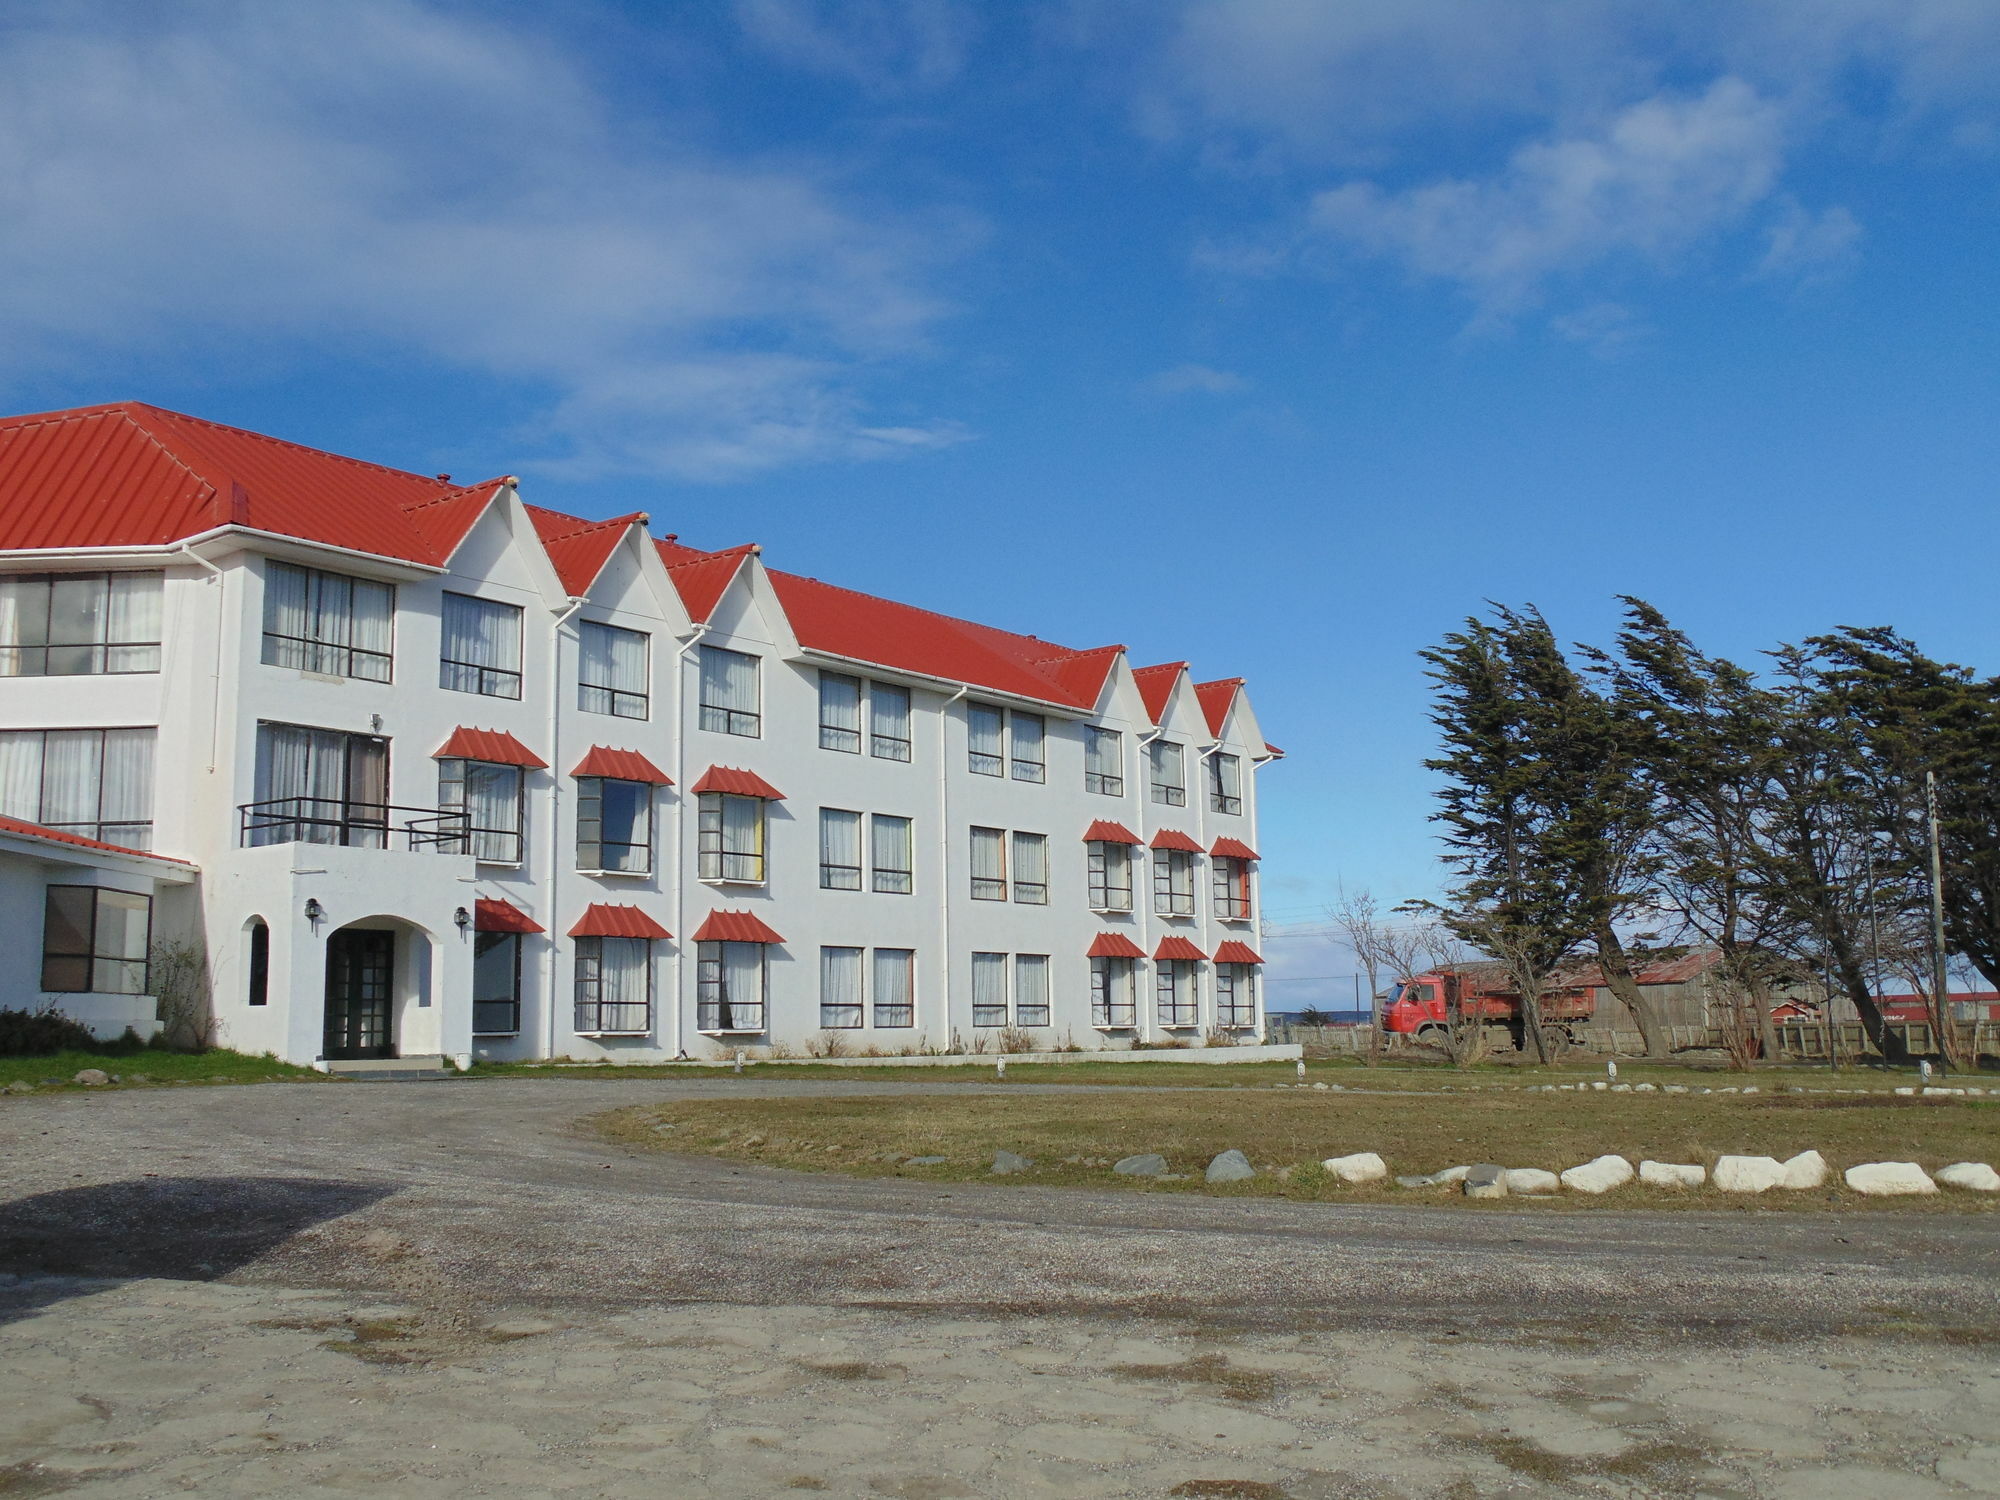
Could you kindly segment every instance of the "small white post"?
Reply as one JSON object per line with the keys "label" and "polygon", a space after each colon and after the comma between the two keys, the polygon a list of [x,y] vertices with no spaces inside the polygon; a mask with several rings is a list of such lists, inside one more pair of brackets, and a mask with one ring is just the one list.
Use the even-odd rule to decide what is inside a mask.
{"label": "small white post", "polygon": [[1302,1057],[1297,1060],[1296,1069],[1296,1073],[1299,1080],[1304,1081],[1306,1077],[1306,1066],[1305,1061]]}
{"label": "small white post", "polygon": [[739,1049],[734,1053],[734,1065],[733,1069],[734,1073],[740,1075],[743,1071],[744,1067],[745,1055],[743,1051]]}
{"label": "small white post", "polygon": [[1618,1075],[1617,1065],[1614,1059],[1607,1062],[1607,1072],[1609,1080],[1615,1081]]}
{"label": "small white post", "polygon": [[1002,1081],[1006,1078],[1007,1060],[1004,1054],[997,1058],[996,1067],[996,1071],[997,1079]]}
{"label": "small white post", "polygon": [[1932,1072],[1931,1065],[1928,1059],[1922,1059],[1919,1063],[1919,1072],[1920,1082],[1926,1086],[1930,1083]]}

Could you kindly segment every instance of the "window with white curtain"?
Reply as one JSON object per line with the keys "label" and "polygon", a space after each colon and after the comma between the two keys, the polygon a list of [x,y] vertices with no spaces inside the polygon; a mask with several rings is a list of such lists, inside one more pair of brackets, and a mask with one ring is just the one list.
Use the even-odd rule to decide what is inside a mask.
{"label": "window with white curtain", "polygon": [[160,670],[163,574],[158,572],[25,574],[0,576],[0,677],[148,673]]}
{"label": "window with white curtain", "polygon": [[610,937],[581,937],[574,939],[575,1029],[580,1034],[644,1034],[652,1029],[652,985],[651,940]]}
{"label": "window with white curtain", "polygon": [[822,889],[856,891],[862,890],[861,836],[862,815],[858,812],[823,807],[820,812],[820,885]]}
{"label": "window with white curtain", "polygon": [[1048,955],[1016,954],[1014,958],[1014,1024],[1022,1028],[1045,1027],[1050,1024],[1050,988]]}
{"label": "window with white curtain", "polygon": [[1216,812],[1233,815],[1242,813],[1240,777],[1240,761],[1239,756],[1218,752],[1208,756],[1208,774],[1211,809]]}
{"label": "window with white curtain", "polygon": [[1216,915],[1220,920],[1247,921],[1251,915],[1248,861],[1233,857],[1217,856],[1212,858],[1212,888]]}
{"label": "window with white curtain", "polygon": [[1177,743],[1157,740],[1148,745],[1151,791],[1151,800],[1155,803],[1173,806],[1185,806],[1186,792],[1183,746]]}
{"label": "window with white curtain", "polygon": [[579,624],[579,707],[581,711],[644,720],[649,716],[649,637],[646,633],[585,620]]}
{"label": "window with white curtain", "polygon": [[699,727],[704,730],[748,737],[761,736],[761,716],[759,708],[759,657],[718,647],[700,647],[699,696]]}
{"label": "window with white curtain", "polygon": [[512,699],[521,698],[522,610],[517,606],[447,591],[442,598],[440,664],[440,686],[445,689]]}
{"label": "window with white curtain", "polygon": [[706,792],[699,798],[698,869],[700,879],[760,883],[765,880],[765,804],[762,799]]}
{"label": "window with white curtain", "polygon": [[150,849],[152,842],[155,729],[149,728],[0,731],[0,814],[131,848]]}
{"label": "window with white curtain", "polygon": [[1186,960],[1155,960],[1157,1020],[1161,1026],[1175,1028],[1194,1027],[1198,1021],[1198,1001],[1195,989],[1194,964]]}
{"label": "window with white curtain", "polygon": [[1088,897],[1090,907],[1096,911],[1131,911],[1133,902],[1131,848],[1120,842],[1092,841],[1086,844]]}
{"label": "window with white curtain", "polygon": [[1015,710],[1009,714],[1011,776],[1016,780],[1039,783],[1046,781],[1046,721],[1042,715]]}
{"label": "window with white curtain", "polygon": [[829,1030],[860,1028],[863,1024],[864,1011],[863,994],[864,952],[863,948],[822,946],[821,951],[820,1027]]}
{"label": "window with white curtain", "polygon": [[1254,1027],[1256,1010],[1255,991],[1255,966],[1247,964],[1222,963],[1215,965],[1216,1008],[1216,1025],[1226,1028]]}
{"label": "window with white curtain", "polygon": [[1033,904],[1048,904],[1047,838],[1039,833],[1015,832],[1012,836],[1013,871],[1012,898],[1016,903]]}
{"label": "window with white curtain", "polygon": [[390,584],[273,561],[265,564],[263,662],[270,665],[380,682],[390,682],[395,590]]}
{"label": "window with white curtain", "polygon": [[989,705],[972,703],[967,705],[967,724],[969,755],[969,769],[975,774],[999,777],[1005,775],[1005,710]]}
{"label": "window with white curtain", "polygon": [[872,978],[872,1024],[878,1029],[908,1028],[914,1025],[914,951],[900,948],[878,948],[873,951]]}
{"label": "window with white curtain", "polygon": [[1191,916],[1194,911],[1193,855],[1183,850],[1155,849],[1152,855],[1153,863],[1154,911],[1158,915]]}
{"label": "window with white curtain", "polygon": [[1118,731],[1089,725],[1085,731],[1085,785],[1088,792],[1118,797],[1124,794],[1122,746],[1122,734]]}
{"label": "window with white curtain", "polygon": [[1007,953],[975,952],[971,955],[972,971],[972,1024],[976,1027],[1004,1027],[1009,1021],[1008,970]]}
{"label": "window with white curtain", "polygon": [[860,755],[862,745],[863,684],[860,678],[821,670],[819,677],[819,743],[821,749]]}
{"label": "window with white curtain", "polygon": [[971,895],[974,900],[1003,901],[1007,899],[1006,857],[1006,832],[1000,829],[973,826],[970,839],[971,869]]}
{"label": "window with white curtain", "polygon": [[654,787],[648,783],[597,777],[580,777],[577,782],[577,866],[579,870],[634,874],[649,874]]}
{"label": "window with white curtain", "polygon": [[872,889],[878,893],[910,895],[913,891],[912,819],[894,815],[874,814],[871,818],[871,865]]}
{"label": "window with white curtain", "polygon": [[453,758],[439,761],[439,812],[464,815],[462,824],[451,845],[452,852],[469,853],[482,862],[519,863],[524,859],[524,770],[520,766]]}
{"label": "window with white curtain", "polygon": [[96,887],[53,885],[46,888],[40,988],[45,992],[143,995],[148,993],[151,902],[149,896]]}
{"label": "window with white curtain", "polygon": [[766,946],[758,943],[730,942],[705,942],[697,945],[697,1029],[708,1032],[762,1032],[765,1028],[767,975]]}
{"label": "window with white curtain", "polygon": [[870,752],[872,757],[904,762],[910,761],[912,753],[911,726],[911,693],[906,687],[872,681],[869,685],[870,734]]}
{"label": "window with white curtain", "polygon": [[1092,1025],[1096,1027],[1127,1028],[1136,1025],[1134,961],[1129,957],[1095,957],[1090,960]]}
{"label": "window with white curtain", "polygon": [[[388,786],[389,760],[387,739],[302,726],[260,722],[257,729],[256,802],[243,812],[243,840],[247,847],[298,841],[371,848],[387,848],[389,831]],[[457,848],[462,818],[441,818],[427,835],[410,832],[411,847]]]}

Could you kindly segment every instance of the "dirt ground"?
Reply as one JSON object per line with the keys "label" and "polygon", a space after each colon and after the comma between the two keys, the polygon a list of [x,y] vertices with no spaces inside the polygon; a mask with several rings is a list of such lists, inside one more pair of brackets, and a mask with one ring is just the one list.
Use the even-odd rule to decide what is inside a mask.
{"label": "dirt ground", "polygon": [[620,1151],[584,1122],[607,1109],[704,1097],[839,1094],[868,1085],[502,1081],[303,1089],[279,1086],[0,1099],[0,1495],[457,1495],[1324,1496],[1652,1495],[1878,1497],[2000,1494],[2000,1229],[1991,1216],[1610,1214],[1564,1217],[817,1177],[707,1158]]}

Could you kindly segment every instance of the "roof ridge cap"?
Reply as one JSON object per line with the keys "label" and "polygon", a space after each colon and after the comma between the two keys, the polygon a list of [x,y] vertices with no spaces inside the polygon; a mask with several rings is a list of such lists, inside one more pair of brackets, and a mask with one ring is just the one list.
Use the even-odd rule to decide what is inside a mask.
{"label": "roof ridge cap", "polygon": [[496,489],[504,485],[505,475],[493,479],[458,487],[441,494],[424,499],[400,504],[399,509],[409,514],[463,497],[470,493],[491,487]]}
{"label": "roof ridge cap", "polygon": [[[775,576],[794,578],[826,588],[887,604],[938,619],[1035,643],[1069,655],[1081,654],[1074,648],[1069,648],[1033,635],[983,623],[857,589],[804,575],[773,569]],[[1031,663],[1039,660],[1056,658],[1030,658]]]}
{"label": "roof ridge cap", "polygon": [[[418,473],[285,439],[144,402],[122,403],[148,413],[156,413],[175,420],[254,439],[272,445],[307,453],[357,467],[426,483],[439,483],[435,479]],[[157,434],[148,433],[158,441],[162,441]],[[135,425],[144,426],[135,419]]]}
{"label": "roof ridge cap", "polygon": [[747,543],[728,548],[714,550],[689,548],[678,542],[669,543],[662,538],[655,538],[655,547],[673,545],[700,554],[696,557],[684,558],[676,562],[667,562],[663,557],[662,564],[670,570],[731,557],[740,558],[755,555],[759,544]]}
{"label": "roof ridge cap", "polygon": [[1135,676],[1172,670],[1189,671],[1189,663],[1185,661],[1176,661],[1156,664],[1132,669]]}

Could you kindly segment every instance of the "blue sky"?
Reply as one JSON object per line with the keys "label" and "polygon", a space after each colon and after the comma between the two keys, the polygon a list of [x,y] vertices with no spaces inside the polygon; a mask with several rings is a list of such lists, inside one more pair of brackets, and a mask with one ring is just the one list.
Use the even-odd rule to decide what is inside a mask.
{"label": "blue sky", "polygon": [[1986,562],[1994,551],[1996,166],[2000,166],[2000,8],[1986,0],[1824,0],[1802,5],[1453,0],[1092,0],[992,7],[937,0],[720,0],[698,5],[13,3],[0,16],[0,402],[13,411],[136,397],[423,471],[523,474],[533,500],[597,515],[639,507],[698,546],[761,539],[776,564],[1081,646],[1122,640],[1140,661],[1189,657],[1203,675],[1244,675],[1287,762],[1265,773],[1266,904],[1274,918],[1310,923],[1343,880],[1393,901],[1431,890],[1426,698],[1416,653],[1487,598],[1538,603],[1566,636],[1603,639],[1622,591],[1650,597],[1711,648],[1741,654],[1842,623],[1896,623],[1936,652],[1995,670]]}

